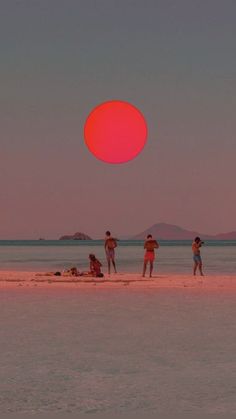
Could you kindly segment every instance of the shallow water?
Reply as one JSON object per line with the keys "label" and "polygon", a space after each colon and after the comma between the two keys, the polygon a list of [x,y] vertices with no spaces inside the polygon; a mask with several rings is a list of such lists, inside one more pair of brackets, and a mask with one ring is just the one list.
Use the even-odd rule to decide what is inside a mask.
{"label": "shallow water", "polygon": [[[80,270],[88,270],[88,257],[89,253],[94,253],[102,261],[104,273],[108,270],[104,250],[104,242],[96,240],[92,241],[52,241],[42,240],[40,241],[0,241],[0,270],[7,270],[55,271],[75,266]],[[192,272],[192,260],[191,241],[161,241],[157,254],[155,265],[156,272],[163,273],[187,273]],[[211,241],[206,243],[202,248],[202,255],[205,273],[208,274],[236,274],[236,242]],[[119,272],[141,272],[142,268],[144,251],[143,246],[143,241],[120,241],[116,251],[117,268]]]}
{"label": "shallow water", "polygon": [[229,414],[236,413],[236,366],[236,344],[235,335],[236,297],[226,292],[221,293],[196,290],[133,290],[128,288],[112,290],[99,289],[99,285],[90,290],[72,290],[14,289],[1,291],[0,315],[1,319],[0,340],[1,349],[0,368],[0,413],[43,413],[70,412],[76,413],[109,412],[174,414],[179,413],[218,413]]}

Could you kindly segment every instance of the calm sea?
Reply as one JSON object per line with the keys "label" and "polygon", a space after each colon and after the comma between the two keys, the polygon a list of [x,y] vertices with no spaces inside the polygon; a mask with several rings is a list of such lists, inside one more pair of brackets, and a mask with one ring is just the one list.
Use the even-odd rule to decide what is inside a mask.
{"label": "calm sea", "polygon": [[[33,241],[26,240],[22,241],[10,240],[11,241],[2,240],[0,243],[0,270],[38,270],[36,271],[60,270],[75,266],[80,270],[84,270],[88,268],[88,257],[89,253],[93,253],[100,259],[104,266],[104,272],[106,272],[106,261],[104,251],[104,244],[102,240],[84,241],[37,240]],[[161,273],[187,273],[191,271],[192,267],[191,241],[160,241],[160,247],[157,253],[155,264],[155,271]],[[205,273],[212,274],[227,274],[231,275],[236,273],[236,241],[206,241],[201,251],[203,260]],[[133,272],[141,272],[144,252],[143,247],[143,241],[139,241],[121,240],[116,250],[116,256],[118,269],[120,273]]]}

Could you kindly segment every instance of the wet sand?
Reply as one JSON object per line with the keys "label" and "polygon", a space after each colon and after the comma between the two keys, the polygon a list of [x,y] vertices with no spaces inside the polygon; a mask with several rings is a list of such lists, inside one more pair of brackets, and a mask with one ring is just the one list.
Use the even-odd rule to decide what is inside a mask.
{"label": "wet sand", "polygon": [[181,289],[192,288],[207,290],[214,289],[221,289],[236,291],[236,275],[223,275],[197,276],[182,274],[173,275],[173,274],[160,275],[156,274],[150,279],[147,275],[144,279],[139,273],[131,273],[105,275],[104,278],[81,277],[67,276],[60,276],[50,275],[47,273],[15,271],[0,271],[0,289],[7,288],[26,287],[53,288],[57,289],[62,288],[73,288],[86,289],[96,287],[104,289],[122,288],[128,286],[137,289],[143,288],[147,289],[156,288],[177,288]]}

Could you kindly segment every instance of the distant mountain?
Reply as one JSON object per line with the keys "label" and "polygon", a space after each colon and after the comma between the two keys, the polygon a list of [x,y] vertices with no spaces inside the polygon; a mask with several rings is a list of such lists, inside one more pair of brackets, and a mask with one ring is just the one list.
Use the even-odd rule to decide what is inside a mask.
{"label": "distant mountain", "polygon": [[72,235],[64,235],[59,238],[59,240],[91,240],[93,239],[89,236],[85,234],[80,232],[77,232]]}
{"label": "distant mountain", "polygon": [[159,223],[154,225],[142,232],[132,237],[132,239],[136,240],[140,240],[145,239],[148,234],[152,234],[156,238],[160,240],[191,240],[198,235],[201,239],[210,240],[236,240],[236,232],[222,233],[223,234],[211,235],[187,230],[175,225],[164,223]]}
{"label": "distant mountain", "polygon": [[213,239],[218,240],[236,240],[236,231],[231,232],[218,234],[214,236],[213,235]]}

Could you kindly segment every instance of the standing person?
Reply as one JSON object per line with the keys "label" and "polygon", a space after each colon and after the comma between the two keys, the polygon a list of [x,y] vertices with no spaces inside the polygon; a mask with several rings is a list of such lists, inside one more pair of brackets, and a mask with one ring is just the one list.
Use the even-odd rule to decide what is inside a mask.
{"label": "standing person", "polygon": [[143,275],[141,276],[145,277],[146,270],[148,262],[150,265],[150,275],[148,276],[152,277],[153,268],[153,264],[155,257],[155,253],[154,249],[157,248],[159,248],[159,245],[157,241],[153,239],[151,234],[149,234],[146,239],[145,243],[144,244],[144,248],[146,251],[144,257],[143,271]]}
{"label": "standing person", "polygon": [[106,231],[105,242],[104,246],[105,248],[106,255],[108,264],[108,274],[110,274],[111,263],[111,261],[114,269],[114,272],[117,273],[115,259],[115,249],[117,246],[117,239],[113,238],[111,235],[110,231]]}
{"label": "standing person", "polygon": [[193,274],[195,277],[197,269],[198,267],[201,276],[203,276],[202,267],[202,261],[200,253],[200,248],[204,243],[205,242],[201,241],[200,237],[196,237],[193,242],[192,244],[193,258],[194,262],[193,269]]}

